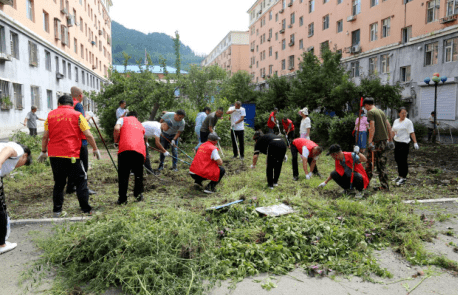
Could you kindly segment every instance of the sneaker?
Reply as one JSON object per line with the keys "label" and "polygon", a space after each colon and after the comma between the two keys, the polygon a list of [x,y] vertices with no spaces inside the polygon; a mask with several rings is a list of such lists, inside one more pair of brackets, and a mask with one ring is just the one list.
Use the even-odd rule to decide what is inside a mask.
{"label": "sneaker", "polygon": [[211,194],[216,192],[216,191],[215,189],[208,186],[204,189],[204,193]]}
{"label": "sneaker", "polygon": [[293,177],[294,182],[295,181],[298,181],[300,179],[297,177]]}
{"label": "sneaker", "polygon": [[363,198],[364,195],[362,191],[357,191],[355,197],[356,199],[360,199]]}
{"label": "sneaker", "polygon": [[177,169],[179,168],[175,167],[171,169],[176,172],[179,170]]}
{"label": "sneaker", "polygon": [[3,247],[0,247],[0,255],[10,251],[17,247],[17,243],[11,243],[7,241],[5,241],[5,245],[7,246]]}
{"label": "sneaker", "polygon": [[127,201],[122,202],[119,200],[115,203],[118,205],[126,205],[127,203]]}
{"label": "sneaker", "polygon": [[396,183],[402,178],[398,176],[399,177],[395,177],[397,178],[393,181]]}
{"label": "sneaker", "polygon": [[389,191],[389,188],[386,188],[381,186],[379,187],[374,187],[374,191],[378,191],[385,192]]}
{"label": "sneaker", "polygon": [[157,170],[160,171],[164,169],[163,164],[160,164]]}
{"label": "sneaker", "polygon": [[57,218],[64,217],[68,214],[64,211],[60,211],[62,212],[54,212],[53,214],[53,218]]}
{"label": "sneaker", "polygon": [[88,189],[89,196],[90,195],[94,195],[98,193],[90,189]]}
{"label": "sneaker", "polygon": [[144,199],[143,195],[141,193],[140,195],[136,197],[136,201],[139,202],[143,201]]}
{"label": "sneaker", "polygon": [[274,187],[278,187],[278,183],[274,183],[273,185]]}
{"label": "sneaker", "polygon": [[400,186],[405,184],[406,182],[406,178],[400,178],[399,181],[396,182],[396,185]]}
{"label": "sneaker", "polygon": [[244,160],[244,157],[239,158],[242,160]]}
{"label": "sneaker", "polygon": [[269,189],[272,190],[275,188],[272,186],[270,186]]}
{"label": "sneaker", "polygon": [[198,190],[201,190],[203,187],[204,186],[200,183],[194,183],[194,188]]}

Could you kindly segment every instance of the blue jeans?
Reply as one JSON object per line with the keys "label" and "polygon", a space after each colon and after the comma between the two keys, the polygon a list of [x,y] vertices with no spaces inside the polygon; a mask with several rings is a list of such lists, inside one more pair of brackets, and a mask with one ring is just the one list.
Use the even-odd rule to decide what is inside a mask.
{"label": "blue jeans", "polygon": [[[177,152],[177,148],[173,147],[171,147],[171,142],[175,136],[175,134],[169,135],[165,133],[161,133],[161,137],[160,139],[161,145],[167,150],[170,146],[171,148],[172,154],[174,158],[173,158],[172,162],[173,164],[173,168],[176,168],[178,160],[177,161],[178,156]],[[162,153],[160,153],[160,166],[163,166],[165,158],[164,154]],[[179,139],[176,140],[176,145],[178,146],[179,142],[178,144]]]}
{"label": "blue jeans", "polygon": [[359,134],[357,145],[362,149],[366,149],[367,139],[367,131],[360,131]]}
{"label": "blue jeans", "polygon": [[202,144],[201,141],[200,133],[200,129],[199,127],[199,131],[196,131],[197,139],[198,139],[198,143],[194,149],[197,151],[197,150],[200,146]]}

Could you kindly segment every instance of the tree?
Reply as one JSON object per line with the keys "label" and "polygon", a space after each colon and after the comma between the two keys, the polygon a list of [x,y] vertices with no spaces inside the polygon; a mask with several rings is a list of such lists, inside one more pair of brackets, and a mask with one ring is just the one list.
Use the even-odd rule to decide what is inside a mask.
{"label": "tree", "polygon": [[381,109],[395,108],[396,109],[403,105],[402,98],[402,87],[398,81],[395,85],[383,84],[380,77],[374,74],[362,77],[360,87],[361,91],[365,97],[373,97],[375,104],[381,107]]}
{"label": "tree", "polygon": [[180,48],[181,44],[180,41],[180,37],[178,31],[176,31],[175,34],[175,38],[173,39],[174,43],[175,53],[176,57],[175,64],[177,78],[180,74],[181,65]]}
{"label": "tree", "polygon": [[248,102],[255,102],[259,94],[260,93],[255,90],[255,86],[251,82],[251,77],[249,73],[245,71],[238,71],[228,79],[224,81],[221,85],[221,89],[220,96],[227,98],[230,103],[234,103],[235,101]]}
{"label": "tree", "polygon": [[277,75],[273,75],[272,77],[267,80],[268,90],[264,93],[258,97],[257,103],[256,107],[259,112],[271,112],[275,106],[279,109],[283,109],[287,107],[290,103],[290,98],[287,96],[291,89],[291,83],[286,76],[278,77]]}

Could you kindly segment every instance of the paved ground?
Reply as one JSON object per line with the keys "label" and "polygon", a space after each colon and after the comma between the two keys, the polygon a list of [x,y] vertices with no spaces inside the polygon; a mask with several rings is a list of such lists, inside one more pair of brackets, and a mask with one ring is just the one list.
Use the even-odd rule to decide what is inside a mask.
{"label": "paved ground", "polygon": [[[237,284],[235,289],[228,289],[230,282],[224,282],[209,294],[214,295],[232,294],[243,295],[267,294],[272,295],[293,295],[312,294],[316,295],[343,294],[359,295],[364,294],[376,295],[383,294],[411,294],[431,294],[458,295],[458,278],[455,274],[434,268],[412,266],[390,249],[378,251],[376,255],[382,267],[386,268],[393,274],[394,278],[382,280],[374,276],[378,283],[363,282],[360,278],[354,277],[350,279],[339,277],[334,280],[327,278],[315,278],[306,275],[303,270],[299,269],[286,276],[275,277],[263,274],[256,277],[248,278]],[[18,243],[18,247],[10,252],[0,256],[1,267],[0,272],[0,295],[21,294],[43,294],[50,286],[51,277],[37,290],[25,290],[18,285],[21,273],[29,268],[31,264],[40,254],[33,245],[31,232],[36,231],[46,234],[51,234],[51,225],[30,224],[32,225],[21,225],[13,227],[9,241]],[[436,222],[435,228],[441,233],[436,240],[425,245],[431,252],[440,253],[453,260],[458,261],[458,254],[448,244],[452,242],[458,245],[458,218],[453,217],[445,222]],[[425,205],[414,213],[419,214],[425,213],[429,215],[439,212],[443,214],[458,214],[458,203],[448,203],[444,204]],[[277,286],[269,291],[263,289],[262,285],[270,281]],[[104,294],[109,295],[122,294],[115,289]],[[423,271],[423,275],[413,278],[419,271]],[[445,235],[445,231],[451,231],[454,236]]]}

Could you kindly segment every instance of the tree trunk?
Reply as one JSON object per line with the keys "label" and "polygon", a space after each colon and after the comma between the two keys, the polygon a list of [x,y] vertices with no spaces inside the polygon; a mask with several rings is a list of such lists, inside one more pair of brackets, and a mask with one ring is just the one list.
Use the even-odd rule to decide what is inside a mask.
{"label": "tree trunk", "polygon": [[149,120],[152,121],[153,121],[159,108],[159,103],[155,102],[157,103],[154,103],[153,109],[152,109]]}

